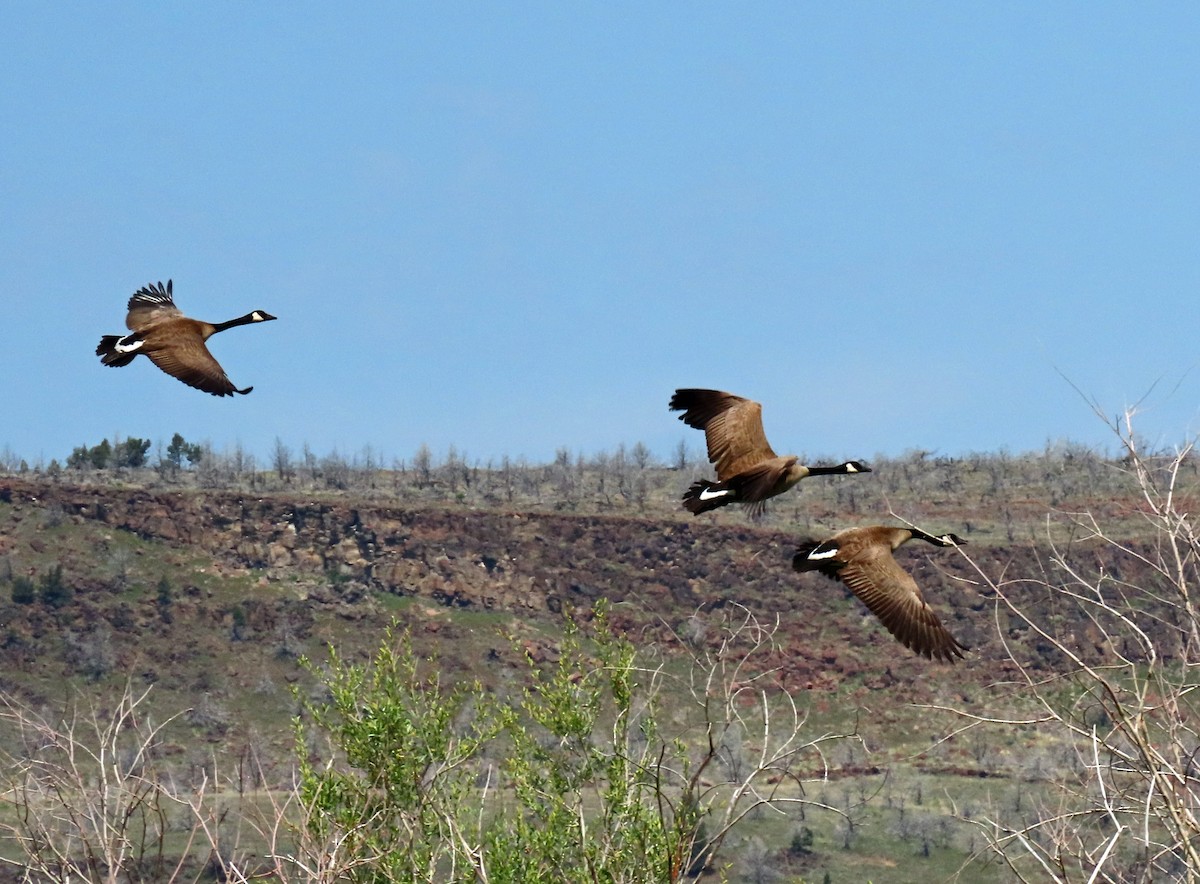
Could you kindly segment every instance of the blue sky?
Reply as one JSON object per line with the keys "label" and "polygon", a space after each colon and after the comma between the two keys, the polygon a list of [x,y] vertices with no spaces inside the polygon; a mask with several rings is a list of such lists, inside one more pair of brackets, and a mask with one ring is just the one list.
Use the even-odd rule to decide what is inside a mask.
{"label": "blue sky", "polygon": [[[1056,439],[1105,446],[1111,438],[1074,386],[1112,415],[1145,397],[1137,426],[1153,441],[1172,445],[1200,431],[1200,54],[1200,12],[1193,4],[713,3],[208,4],[4,4],[0,9],[0,277],[6,336],[0,351],[0,447],[43,461],[114,435],[238,444],[265,457],[275,443],[407,459],[422,444],[484,461],[506,455],[549,461],[560,446],[586,454],[640,441],[665,458],[682,438],[697,452],[703,441],[665,409],[674,387],[711,385],[760,400],[777,451],[840,459],[927,449],[943,453],[1035,450]],[[183,386],[141,359],[123,370],[103,368],[93,354],[99,335],[122,331],[126,299],[144,283],[170,278],[184,313],[215,322],[263,308],[280,321],[228,331],[209,343],[235,384],[256,387],[250,396],[220,400]]]}

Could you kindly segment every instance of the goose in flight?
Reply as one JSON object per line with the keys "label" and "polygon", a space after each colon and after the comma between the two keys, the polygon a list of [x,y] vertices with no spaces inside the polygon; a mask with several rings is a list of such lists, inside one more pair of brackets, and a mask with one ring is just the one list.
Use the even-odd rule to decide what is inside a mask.
{"label": "goose in flight", "polygon": [[205,341],[214,334],[237,326],[274,320],[275,316],[259,309],[235,319],[215,324],[189,318],[183,315],[173,302],[172,281],[168,279],[165,288],[162,283],[148,285],[138,290],[129,300],[126,325],[132,332],[124,336],[104,335],[95,351],[104,365],[118,367],[127,365],[139,354],[144,354],[162,370],[188,385],[216,396],[251,393],[252,387],[238,388],[230,381],[221,366],[208,350]]}
{"label": "goose in flight", "polygon": [[968,649],[951,635],[928,604],[913,577],[899,565],[893,556],[893,551],[913,538],[941,547],[962,546],[965,540],[951,533],[934,536],[916,528],[872,526],[844,530],[823,541],[807,541],[801,544],[793,558],[793,568],[798,572],[817,571],[831,579],[840,581],[854,592],[878,618],[893,636],[908,648],[928,658],[952,662]]}
{"label": "goose in flight", "polygon": [[805,466],[796,455],[778,456],[765,437],[760,403],[723,391],[687,388],[676,390],[669,404],[670,411],[683,411],[679,419],[689,426],[704,431],[709,461],[716,466],[717,481],[699,480],[692,484],[683,497],[683,506],[695,515],[732,503],[746,504],[751,517],[761,514],[769,498],[782,494],[808,476],[872,472],[869,467],[856,459],[834,466]]}

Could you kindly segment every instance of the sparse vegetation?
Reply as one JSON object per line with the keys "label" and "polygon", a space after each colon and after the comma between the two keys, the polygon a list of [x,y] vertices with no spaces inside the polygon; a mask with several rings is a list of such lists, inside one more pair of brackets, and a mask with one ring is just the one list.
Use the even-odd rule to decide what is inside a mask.
{"label": "sparse vegetation", "polygon": [[5,833],[0,864],[14,870],[13,880],[114,882],[121,881],[170,882],[198,880],[207,869],[220,872],[222,880],[237,880],[241,858],[235,826],[225,825],[230,803],[212,795],[215,784],[206,777],[191,785],[181,783],[165,761],[163,735],[172,720],[155,723],[145,707],[148,690],[135,694],[127,684],[109,712],[94,706],[72,710],[67,717],[45,714],[6,695],[0,718],[13,740],[0,750],[7,796],[0,810],[0,832]]}
{"label": "sparse vegetation", "polygon": [[[190,805],[255,784],[260,800],[235,812],[254,845],[235,848],[223,815],[217,852],[193,858],[232,880],[249,871],[248,855],[301,858],[330,879],[346,855],[329,857],[313,805],[291,798],[301,757],[313,777],[349,776],[347,744],[327,742],[318,709],[338,717],[334,674],[368,669],[384,623],[394,618],[408,637],[422,686],[433,675],[455,704],[449,733],[460,738],[468,722],[489,723],[489,737],[463,764],[464,790],[489,812],[457,821],[458,868],[481,869],[484,856],[534,862],[526,839],[581,817],[601,845],[609,799],[630,813],[658,787],[693,824],[691,847],[661,812],[653,838],[686,869],[702,863],[709,844],[729,881],[943,880],[961,868],[969,880],[1186,880],[1197,871],[1194,668],[1199,627],[1194,619],[1196,454],[1148,451],[1125,424],[1116,456],[1061,443],[1038,452],[946,458],[922,451],[872,459],[873,482],[813,481],[751,525],[736,511],[693,520],[677,508],[681,489],[708,470],[680,446],[666,468],[641,445],[588,456],[561,449],[551,464],[475,461],[458,448],[439,459],[426,447],[386,469],[375,452],[294,455],[279,439],[267,470],[247,451],[220,452],[176,438],[154,468],[116,456],[127,440],[77,448],[61,475],[11,456],[0,488],[0,652],[12,709],[61,731],[62,712],[85,696],[111,711],[130,677],[138,685],[137,722],[171,721],[155,736],[154,774],[171,787],[164,855],[179,856],[185,827],[201,846],[210,835]],[[967,557],[908,556],[906,564],[972,653],[952,670],[908,657],[839,590],[803,583],[787,567],[795,536],[843,527],[890,509],[919,524],[968,536]],[[722,675],[744,697],[768,689],[773,715],[794,707],[802,744],[826,734],[857,734],[770,786],[788,802],[733,801],[733,785],[763,766],[760,705],[708,706],[717,725],[710,748],[694,731],[701,711],[685,673],[721,662],[732,611],[779,624],[759,650],[755,680]],[[536,782],[557,759],[607,785],[621,771],[657,769],[663,780],[650,791],[633,779],[624,794],[591,785],[557,808]],[[598,663],[623,641],[638,649],[624,731],[613,678],[621,666]],[[611,647],[591,627],[572,638],[563,626],[602,598],[610,599]],[[701,767],[709,814],[684,800],[685,771]],[[309,710],[299,758],[288,723],[298,707]],[[579,708],[575,731],[554,731],[567,697]],[[657,745],[640,712],[656,704]],[[712,807],[741,807],[727,828]],[[13,824],[16,807],[0,800],[0,824]],[[531,696],[522,691],[532,670],[545,679]],[[305,671],[298,659],[325,660],[328,646],[339,656]],[[544,859],[569,842],[546,837]],[[524,775],[536,802],[517,795]]]}
{"label": "sparse vegetation", "polygon": [[[1183,479],[1190,472],[1191,444],[1171,453],[1145,450],[1127,414],[1124,424],[1111,424],[1125,452],[1122,463],[1143,495],[1140,512],[1154,541],[1146,546],[1129,543],[1092,512],[1060,514],[1070,540],[1061,542],[1049,531],[1047,565],[1041,573],[998,577],[979,567],[977,576],[995,592],[1001,641],[1012,666],[1012,681],[991,686],[997,695],[1019,690],[1027,700],[1016,715],[998,711],[1009,704],[988,701],[980,711],[956,710],[971,729],[1018,725],[1035,735],[1026,773],[1030,780],[1051,785],[1029,801],[991,807],[976,819],[991,847],[1019,880],[1094,881],[1193,881],[1200,877],[1200,771],[1195,767],[1200,738],[1197,667],[1200,663],[1200,534],[1189,511],[1197,488]],[[1096,548],[1119,552],[1140,564],[1135,577],[1097,561]],[[1033,635],[1041,660],[1029,656],[1028,647],[1006,641],[1014,622]],[[1034,608],[1018,587],[1026,583],[1053,598],[1053,605]]]}
{"label": "sparse vegetation", "polygon": [[166,450],[165,461],[166,466],[175,472],[183,468],[183,463],[186,459],[188,466],[195,466],[203,458],[203,447],[198,444],[187,442],[181,434],[175,433],[172,437],[171,441]]}
{"label": "sparse vegetation", "polygon": [[74,449],[66,461],[67,468],[76,470],[137,469],[145,466],[147,462],[146,455],[152,444],[149,440],[127,438],[114,444],[105,439],[93,447],[81,446]]}
{"label": "sparse vegetation", "polygon": [[69,603],[73,596],[73,590],[64,582],[61,564],[55,564],[43,575],[39,583],[37,593],[37,599],[44,605],[51,608],[60,608]]}
{"label": "sparse vegetation", "polygon": [[21,575],[11,579],[11,597],[14,604],[21,605],[26,605],[34,603],[37,598],[37,590],[33,581],[27,576]]}

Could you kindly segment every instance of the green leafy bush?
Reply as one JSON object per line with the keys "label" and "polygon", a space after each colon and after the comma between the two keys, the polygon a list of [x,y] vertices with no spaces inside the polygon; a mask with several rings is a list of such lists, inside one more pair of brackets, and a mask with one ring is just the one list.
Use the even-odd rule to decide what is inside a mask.
{"label": "green leafy bush", "polygon": [[[642,650],[610,631],[601,605],[588,635],[569,620],[555,661],[539,665],[529,658],[526,688],[510,697],[483,694],[478,684],[445,687],[430,662],[416,659],[406,636],[391,631],[370,664],[347,664],[332,651],[324,667],[304,661],[328,689],[320,699],[302,698],[296,729],[301,768],[298,792],[304,812],[295,864],[309,878],[380,882],[492,882],[593,881],[611,884],[644,884],[688,880],[711,866],[730,829],[756,807],[803,801],[798,760],[833,735],[806,742],[799,738],[802,722],[788,696],[757,685],[748,661],[771,646],[772,631],[761,629],[749,614],[705,655],[694,658],[692,671],[668,687],[665,664],[647,665]],[[669,737],[662,732],[660,696],[679,687],[695,700],[695,718]],[[721,753],[758,721],[754,759],[721,779]]]}

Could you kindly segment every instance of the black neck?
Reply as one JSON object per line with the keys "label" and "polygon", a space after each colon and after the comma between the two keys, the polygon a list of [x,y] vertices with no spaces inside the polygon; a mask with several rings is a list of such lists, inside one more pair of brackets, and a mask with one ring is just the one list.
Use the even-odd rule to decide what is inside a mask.
{"label": "black neck", "polygon": [[941,547],[952,546],[940,537],[932,535],[920,529],[914,527],[909,529],[913,538],[922,540],[934,545]]}
{"label": "black neck", "polygon": [[808,475],[820,475],[843,474],[847,472],[845,464],[833,466],[814,466],[808,467]]}
{"label": "black neck", "polygon": [[238,318],[213,325],[214,333],[223,331],[230,328],[255,322],[254,314],[250,313]]}

